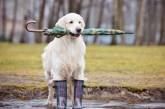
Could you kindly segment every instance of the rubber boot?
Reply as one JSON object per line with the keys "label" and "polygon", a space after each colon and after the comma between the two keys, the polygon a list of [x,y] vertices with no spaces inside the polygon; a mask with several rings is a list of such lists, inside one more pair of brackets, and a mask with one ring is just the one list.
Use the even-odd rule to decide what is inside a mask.
{"label": "rubber boot", "polygon": [[84,81],[82,80],[74,80],[74,96],[73,109],[82,109],[82,103],[83,89]]}
{"label": "rubber boot", "polygon": [[57,105],[56,109],[66,109],[67,107],[67,81],[65,80],[61,80],[63,81],[55,81],[55,85],[56,95],[57,101]]}

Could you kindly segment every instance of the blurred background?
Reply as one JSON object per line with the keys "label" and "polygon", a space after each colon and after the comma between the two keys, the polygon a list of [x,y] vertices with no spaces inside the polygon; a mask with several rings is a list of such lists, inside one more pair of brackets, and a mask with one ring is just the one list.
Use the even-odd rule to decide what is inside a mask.
{"label": "blurred background", "polygon": [[24,27],[25,23],[29,20],[36,20],[38,25],[37,24],[37,28],[52,28],[59,18],[66,14],[70,12],[74,12],[80,14],[84,19],[86,23],[86,28],[110,28],[117,29],[134,32],[134,35],[126,35],[114,37],[108,36],[99,37],[97,36],[86,36],[84,41],[88,44],[92,44],[121,45],[165,45],[165,0],[0,0],[0,41],[5,41],[13,43],[43,43],[41,42],[47,43],[51,41],[54,37],[47,37],[40,34],[30,33],[26,31]]}

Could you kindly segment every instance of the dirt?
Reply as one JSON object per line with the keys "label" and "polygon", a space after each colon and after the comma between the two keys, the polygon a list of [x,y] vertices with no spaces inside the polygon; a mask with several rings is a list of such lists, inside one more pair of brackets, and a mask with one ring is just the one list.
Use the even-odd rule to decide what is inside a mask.
{"label": "dirt", "polygon": [[[43,99],[47,98],[48,92],[45,81],[43,76],[39,76],[21,75],[7,75],[5,74],[0,76],[0,101],[4,100],[15,99],[25,100],[38,99]],[[99,86],[97,87],[85,86],[84,93],[84,98],[87,99],[101,100],[105,101],[114,100],[126,101],[132,103],[136,102],[141,102],[146,101],[144,102],[157,101],[165,101],[165,88],[150,88],[142,89],[127,87],[107,87]]]}
{"label": "dirt", "polygon": [[[165,89],[161,89],[157,88],[153,89],[146,89],[140,90],[136,89],[132,89],[124,87],[90,87],[86,86],[84,90],[84,99],[105,100],[103,101],[115,100],[126,101],[130,103],[132,103],[137,102],[135,103],[142,102],[161,101],[165,102]],[[37,88],[38,87],[31,88],[30,85],[28,89],[28,87],[8,86],[0,86],[0,98],[2,102],[2,100],[11,99],[29,100],[32,99],[43,99],[47,97],[48,92],[47,87]]]}
{"label": "dirt", "polygon": [[91,96],[91,100],[93,98],[100,100],[98,99],[108,100],[106,101],[113,100],[119,100],[126,101],[131,103],[136,102],[136,103],[139,102],[145,101],[145,102],[149,101],[147,102],[154,101],[165,101],[165,89],[161,89],[157,88],[153,89],[146,89],[140,90],[131,88],[123,87],[96,87],[90,88],[91,87],[87,88],[86,87],[85,93],[85,97],[87,94],[87,99],[88,97],[90,98]]}

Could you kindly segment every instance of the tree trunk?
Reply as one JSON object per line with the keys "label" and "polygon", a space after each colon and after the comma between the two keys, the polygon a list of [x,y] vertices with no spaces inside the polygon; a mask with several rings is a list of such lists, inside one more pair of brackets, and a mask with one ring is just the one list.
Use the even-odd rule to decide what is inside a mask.
{"label": "tree trunk", "polygon": [[75,5],[76,0],[68,0],[68,12],[74,12],[74,11],[76,4]]}
{"label": "tree trunk", "polygon": [[139,9],[137,13],[136,22],[136,35],[135,42],[133,42],[137,45],[142,45],[143,33],[144,20],[145,10],[145,0],[138,0],[137,3],[138,1],[138,5]]}
{"label": "tree trunk", "polygon": [[148,29],[149,33],[148,36],[149,36],[148,40],[147,45],[152,45],[156,44],[156,40],[157,28],[158,27],[157,24],[157,5],[158,3],[157,2],[159,1],[155,0],[149,0],[147,1],[151,3],[147,4],[150,6],[149,15],[149,27],[148,25],[149,29],[148,27],[149,31]]}
{"label": "tree trunk", "polygon": [[53,20],[55,16],[54,15],[55,8],[56,0],[54,0],[52,6],[48,9],[50,10],[49,13],[48,26],[48,28],[52,28],[54,26],[53,22],[54,24]]}
{"label": "tree trunk", "polygon": [[165,45],[165,13],[164,15],[165,9],[165,0],[161,0],[161,14],[160,27],[160,34],[159,45]]}
{"label": "tree trunk", "polygon": [[[98,21],[96,27],[97,28],[101,27],[102,20],[104,12],[104,5],[106,0],[101,0],[101,1],[100,5],[99,10],[100,8],[98,16]],[[98,39],[98,38],[97,34],[94,38],[93,43],[96,44]]]}
{"label": "tree trunk", "polygon": [[[57,1],[58,0],[54,0],[53,3],[52,7],[50,7],[49,11],[50,9],[49,13],[48,26],[48,28],[52,28],[54,26],[55,22],[53,22],[54,16],[55,18],[54,12],[55,14],[55,8],[56,6],[55,5]],[[52,39],[53,41],[53,37],[48,37],[47,36],[46,41],[48,44]]]}
{"label": "tree trunk", "polygon": [[[44,17],[45,10],[46,0],[42,0],[40,5],[39,18],[38,22],[39,20],[38,24],[38,28],[41,29],[42,29],[43,25]],[[38,33],[36,37],[36,42],[39,43],[42,41],[42,34]]]}
{"label": "tree trunk", "polygon": [[16,23],[17,13],[17,9],[18,5],[17,7],[18,4],[18,0],[14,0],[14,6],[13,13],[12,26],[9,39],[9,42],[12,42],[14,37],[14,33],[16,28]]}
{"label": "tree trunk", "polygon": [[[3,8],[2,6],[3,2],[4,1],[0,0],[0,22],[2,22],[2,16],[3,18],[2,14],[3,12],[1,11],[3,11],[2,7]],[[2,33],[2,28],[3,28],[1,24],[0,27],[0,41],[2,36],[3,38]]]}
{"label": "tree trunk", "polygon": [[[55,24],[59,18],[60,9],[62,6],[64,2],[63,0],[54,0],[53,4],[50,10],[51,10],[49,14],[49,17],[48,28],[52,28]],[[46,41],[47,43],[53,40],[53,37],[47,37]]]}
{"label": "tree trunk", "polygon": [[[89,0],[91,1],[88,1],[88,7],[86,8],[88,8],[85,21],[86,27],[87,28],[91,27],[90,26],[90,17],[93,3],[93,0]],[[86,45],[88,43],[86,38],[84,38]]]}
{"label": "tree trunk", "polygon": [[62,10],[64,16],[66,13],[67,13],[65,3],[66,5],[65,0],[61,0],[63,1],[62,6]]}
{"label": "tree trunk", "polygon": [[149,40],[148,32],[149,34],[149,27],[148,27],[150,22],[149,21],[149,15],[150,7],[147,2],[149,1],[147,0],[146,1],[145,8],[145,12],[143,20],[145,21],[142,21],[146,24],[144,25],[143,26],[143,35],[141,45],[146,45],[147,43],[148,38]]}
{"label": "tree trunk", "polygon": [[60,8],[62,7],[63,1],[61,0],[57,0],[56,5],[54,9],[55,11],[54,12],[54,16],[55,16],[53,20],[53,25],[56,23],[59,18]]}
{"label": "tree trunk", "polygon": [[[124,0],[117,0],[117,15],[116,19],[117,17],[118,27],[116,29],[124,30],[124,14],[123,10]],[[125,43],[125,39],[124,35],[120,35],[121,39],[121,43],[119,44],[124,45]]]}
{"label": "tree trunk", "polygon": [[[22,30],[20,39],[20,43],[31,43],[31,41],[29,37],[31,36],[28,34],[34,34],[36,33],[28,32],[25,28],[26,22],[30,20],[35,20],[35,14],[34,10],[33,10],[36,4],[34,1],[35,0],[30,0],[28,1],[22,1],[22,4],[19,4],[23,6],[21,7],[25,7],[23,9],[24,14],[22,20]],[[31,7],[27,6],[27,4],[28,2],[30,6],[31,4]]]}
{"label": "tree trunk", "polygon": [[[117,24],[118,25],[117,19],[118,21],[117,17],[118,15],[117,11],[118,13],[117,9],[118,11],[118,0],[113,0],[112,7],[112,13],[113,11],[112,15],[112,19],[111,17],[112,21],[112,28],[114,29],[118,28]],[[115,36],[116,35],[112,36],[112,40],[110,44],[111,45],[116,45],[117,43],[117,41]]]}
{"label": "tree trunk", "polygon": [[90,24],[90,17],[92,8],[93,0],[90,0],[88,4],[88,10],[86,16],[86,21],[85,19],[86,24],[86,28],[89,28]]}
{"label": "tree trunk", "polygon": [[70,12],[74,12],[78,14],[82,13],[81,12],[81,11],[83,0],[68,0],[68,6],[69,4],[68,9],[69,7],[68,11]]}
{"label": "tree trunk", "polygon": [[[113,35],[112,36],[112,40],[110,44],[111,45],[116,45],[117,43],[116,37]],[[115,28],[115,16],[113,12],[112,19],[112,28]]]}
{"label": "tree trunk", "polygon": [[[113,5],[112,9],[113,7],[112,11],[113,9],[112,20],[112,28],[115,29],[124,30],[124,14],[123,9],[124,1],[122,0],[113,0]],[[111,44],[113,45],[117,44],[116,40],[115,36],[116,38],[115,34],[113,37],[112,35],[112,40]],[[124,35],[120,35],[121,37],[120,36],[121,40],[121,43],[120,44],[124,45],[125,44],[125,40]]]}
{"label": "tree trunk", "polygon": [[7,39],[5,38],[6,34],[6,0],[2,0],[1,3],[2,1],[2,40],[3,40]]}
{"label": "tree trunk", "polygon": [[83,5],[83,0],[76,0],[77,3],[75,4],[77,4],[75,10],[76,13],[79,14],[81,13],[82,3]]}
{"label": "tree trunk", "polygon": [[144,29],[143,38],[142,44],[145,45],[151,45],[156,44],[156,35],[158,26],[157,23],[157,14],[158,16],[157,9],[157,0],[146,0],[146,4],[145,8],[146,7],[144,20],[145,24],[143,28]]}

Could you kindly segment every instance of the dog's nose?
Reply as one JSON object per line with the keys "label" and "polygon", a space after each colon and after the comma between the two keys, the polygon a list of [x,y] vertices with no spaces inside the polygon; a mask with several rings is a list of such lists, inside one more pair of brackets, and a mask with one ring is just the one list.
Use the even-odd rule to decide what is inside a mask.
{"label": "dog's nose", "polygon": [[80,30],[82,29],[78,28],[75,30],[79,33],[82,31]]}

